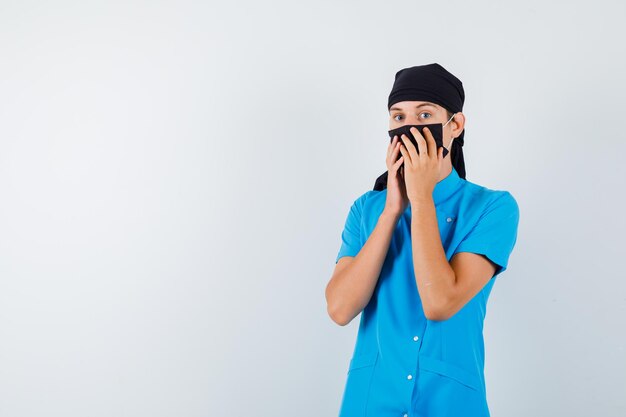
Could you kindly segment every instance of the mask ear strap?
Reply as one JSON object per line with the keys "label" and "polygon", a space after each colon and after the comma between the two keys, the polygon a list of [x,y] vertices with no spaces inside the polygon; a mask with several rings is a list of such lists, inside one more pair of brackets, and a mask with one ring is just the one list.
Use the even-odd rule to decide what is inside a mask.
{"label": "mask ear strap", "polygon": [[451,147],[453,142],[455,138],[454,137],[450,140],[448,148],[449,152],[451,152]]}
{"label": "mask ear strap", "polygon": [[[450,141],[447,149],[451,152],[451,147],[453,142],[455,138],[453,137]],[[452,120],[457,113],[455,112],[451,117],[446,123],[446,125]]]}
{"label": "mask ear strap", "polygon": [[455,112],[450,118],[444,125],[444,127],[452,120],[457,113]]}

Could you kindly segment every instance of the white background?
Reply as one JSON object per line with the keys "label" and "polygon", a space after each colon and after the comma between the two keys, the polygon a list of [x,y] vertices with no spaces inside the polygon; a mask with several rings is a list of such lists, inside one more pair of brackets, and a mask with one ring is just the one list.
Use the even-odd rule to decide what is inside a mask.
{"label": "white background", "polygon": [[2,1],[0,8],[0,416],[336,416],[360,320],[339,327],[327,316],[324,290],[333,270],[348,207],[384,172],[388,125],[387,98],[398,69],[437,61],[463,81],[466,94],[465,160],[468,180],[490,188],[511,191],[520,206],[519,236],[507,271],[500,276],[491,294],[485,326],[487,394],[492,416],[622,416],[626,414],[626,312],[624,168],[625,3],[620,1],[428,2],[317,1],[313,2],[66,1]]}

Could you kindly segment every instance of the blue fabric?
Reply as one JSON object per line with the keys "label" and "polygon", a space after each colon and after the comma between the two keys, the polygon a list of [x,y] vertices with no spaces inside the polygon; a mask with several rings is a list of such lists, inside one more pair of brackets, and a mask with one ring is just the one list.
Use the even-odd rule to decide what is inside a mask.
{"label": "blue fabric", "polygon": [[[434,417],[489,417],[484,374],[484,345],[482,332],[488,298],[496,277],[505,271],[517,237],[519,210],[516,200],[508,191],[492,190],[460,178],[454,167],[448,176],[436,184],[433,194],[441,240],[448,261],[457,252],[471,252],[484,255],[497,265],[496,272],[486,286],[449,320],[433,321],[426,319],[417,289],[413,266],[411,239],[411,209],[410,204],[398,221],[372,297],[361,314],[356,344],[349,364],[339,417],[401,417],[405,416]],[[342,234],[342,242],[336,261],[345,256],[356,256],[372,232],[385,205],[387,189],[380,191],[370,190],[358,197],[351,206]]]}

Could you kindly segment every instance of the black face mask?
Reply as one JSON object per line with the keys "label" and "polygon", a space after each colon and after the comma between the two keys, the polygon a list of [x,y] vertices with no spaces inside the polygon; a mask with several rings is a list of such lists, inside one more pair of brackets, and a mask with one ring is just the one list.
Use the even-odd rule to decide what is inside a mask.
{"label": "black face mask", "polygon": [[[437,150],[441,147],[443,147],[443,123],[436,123],[434,124],[412,125],[405,125],[388,131],[391,140],[392,142],[395,135],[398,135],[398,140],[402,141],[401,135],[404,134],[408,137],[415,147],[419,155],[419,151],[416,140],[410,130],[412,127],[416,127],[421,134],[426,139],[425,133],[423,131],[423,127],[428,127],[435,140]],[[443,157],[445,158],[449,152],[444,146]],[[399,153],[396,161],[403,155]]]}

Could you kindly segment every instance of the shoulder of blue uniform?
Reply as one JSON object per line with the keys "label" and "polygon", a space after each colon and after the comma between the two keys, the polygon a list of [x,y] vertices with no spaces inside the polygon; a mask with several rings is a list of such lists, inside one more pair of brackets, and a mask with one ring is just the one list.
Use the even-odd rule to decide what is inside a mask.
{"label": "shoulder of blue uniform", "polygon": [[357,200],[360,204],[364,204],[368,199],[375,195],[377,195],[384,192],[384,190],[368,190],[362,193],[361,193]]}
{"label": "shoulder of blue uniform", "polygon": [[360,193],[355,196],[352,205],[353,209],[356,209],[355,208],[360,212],[370,196],[377,193],[379,193],[382,191],[378,191],[372,190],[371,189]]}
{"label": "shoulder of blue uniform", "polygon": [[484,201],[488,210],[497,208],[503,211],[509,211],[513,215],[519,218],[519,207],[517,202],[513,195],[509,191],[505,190],[493,189],[474,183],[470,181],[464,180],[464,190],[473,194],[481,201]]}
{"label": "shoulder of blue uniform", "polygon": [[364,210],[367,211],[371,208],[372,204],[376,204],[375,202],[377,201],[376,196],[385,193],[386,189],[384,190],[371,190],[371,189],[364,192],[361,192],[354,202],[353,207],[358,210],[359,213],[362,213]]}
{"label": "shoulder of blue uniform", "polygon": [[386,193],[387,189],[383,189],[385,190],[370,190],[365,193],[365,195],[368,197],[366,198],[371,198],[374,196],[384,194]]}
{"label": "shoulder of blue uniform", "polygon": [[491,212],[497,212],[499,217],[510,219],[516,223],[519,221],[519,207],[515,198],[509,191],[503,190],[490,190],[490,198],[485,209],[485,214]]}

